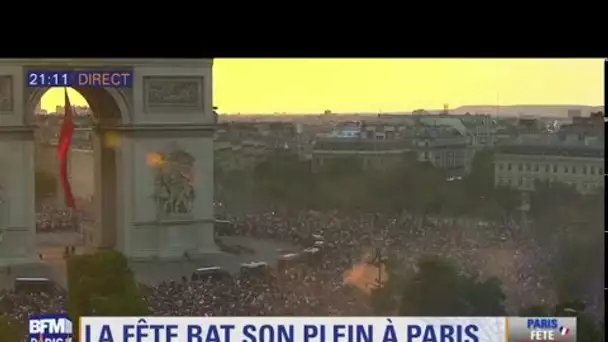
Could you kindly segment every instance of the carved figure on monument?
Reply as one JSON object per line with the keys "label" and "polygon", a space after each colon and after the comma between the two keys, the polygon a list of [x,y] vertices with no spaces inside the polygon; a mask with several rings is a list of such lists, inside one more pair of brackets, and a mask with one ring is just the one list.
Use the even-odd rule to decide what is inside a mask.
{"label": "carved figure on monument", "polygon": [[12,97],[12,76],[0,76],[0,112],[11,112],[13,108],[12,107],[13,102]]}
{"label": "carved figure on monument", "polygon": [[176,215],[190,214],[192,212],[195,193],[193,182],[193,175],[195,159],[188,153],[180,149],[175,149],[171,152],[167,153],[159,153],[159,157],[160,161],[154,165],[155,179],[155,187],[153,196],[156,204],[157,214],[163,217],[168,217]]}

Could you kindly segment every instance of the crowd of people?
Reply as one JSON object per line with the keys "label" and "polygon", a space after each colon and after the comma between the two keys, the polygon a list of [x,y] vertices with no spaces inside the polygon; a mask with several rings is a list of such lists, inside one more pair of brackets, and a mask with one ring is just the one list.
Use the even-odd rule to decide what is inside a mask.
{"label": "crowd of people", "polygon": [[515,310],[525,304],[540,300],[550,303],[554,302],[554,296],[549,290],[548,279],[543,276],[548,265],[550,255],[540,249],[528,232],[516,220],[506,219],[496,223],[470,218],[424,217],[404,213],[397,215],[341,213],[334,211],[325,213],[311,212],[301,212],[294,215],[279,214],[275,212],[252,215],[245,215],[231,218],[236,224],[238,234],[247,234],[262,238],[278,239],[298,243],[313,234],[322,235],[328,245],[333,246],[325,253],[331,253],[325,259],[327,263],[326,268],[334,269],[337,276],[342,276],[344,272],[380,247],[391,257],[407,267],[413,267],[422,255],[435,254],[449,259],[469,273],[474,273],[481,278],[498,277],[504,284],[509,309]]}
{"label": "crowd of people", "polygon": [[[314,265],[270,271],[267,276],[237,276],[216,280],[193,281],[188,279],[175,279],[149,286],[146,299],[152,314],[177,316],[258,315],[369,315],[371,311],[358,278],[349,276],[358,265],[366,264],[373,252],[379,250],[412,268],[421,255],[436,254],[451,260],[466,271],[482,278],[497,277],[503,282],[507,299],[506,308],[515,315],[518,309],[529,304],[555,304],[556,298],[549,280],[545,275],[552,254],[543,251],[530,235],[530,229],[511,219],[491,223],[479,219],[424,216],[408,214],[393,215],[374,213],[366,214],[360,213],[299,211],[295,212],[265,212],[225,217],[234,224],[230,234],[283,241],[306,248],[322,237],[319,262]],[[24,319],[24,315],[40,312],[55,312],[65,308],[64,295],[23,295],[3,293],[0,304],[13,318]]]}
{"label": "crowd of people", "polygon": [[79,225],[82,221],[87,221],[91,220],[91,201],[77,200],[76,209],[74,210],[58,203],[55,199],[44,199],[39,205],[36,212],[36,231],[42,233],[47,232],[70,231],[78,231]]}
{"label": "crowd of people", "polygon": [[309,270],[288,271],[274,274],[244,275],[220,279],[207,279],[199,281],[171,281],[152,286],[147,301],[153,315],[177,316],[344,316],[368,315],[371,313],[363,294],[356,289],[344,283],[340,277],[336,277],[322,270]]}
{"label": "crowd of people", "polygon": [[24,324],[30,315],[54,313],[63,312],[67,312],[67,294],[64,290],[58,289],[51,291],[32,293],[17,291],[12,291],[0,290],[0,312],[5,313],[8,317],[10,321],[19,324]]}

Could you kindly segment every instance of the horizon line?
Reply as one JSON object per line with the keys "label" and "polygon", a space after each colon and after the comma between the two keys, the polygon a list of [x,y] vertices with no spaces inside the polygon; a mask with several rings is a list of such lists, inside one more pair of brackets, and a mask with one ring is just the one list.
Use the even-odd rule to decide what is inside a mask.
{"label": "horizon line", "polygon": [[[594,107],[605,108],[605,105],[573,104],[547,104],[537,103],[535,104],[514,104],[510,105],[482,104],[470,104],[460,105],[451,109],[449,107],[447,111],[457,110],[463,107],[487,107],[492,108],[515,107]],[[217,113],[220,115],[286,115],[321,115],[325,114],[324,111],[314,112],[306,112],[275,111],[271,112],[231,112]],[[429,109],[419,108],[409,111],[393,111],[395,110],[387,111],[380,110],[374,111],[358,111],[354,112],[350,111],[331,111],[330,115],[345,114],[405,114],[420,110],[431,112],[437,111],[442,112],[446,109]],[[90,109],[91,107],[87,105],[73,105],[72,107],[86,108]],[[52,112],[43,108],[41,109],[47,111],[47,114],[58,113],[58,112]]]}

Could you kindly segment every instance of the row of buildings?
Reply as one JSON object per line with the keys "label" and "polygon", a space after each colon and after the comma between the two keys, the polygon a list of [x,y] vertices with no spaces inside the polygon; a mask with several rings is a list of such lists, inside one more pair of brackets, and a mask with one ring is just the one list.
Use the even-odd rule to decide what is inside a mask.
{"label": "row of buildings", "polygon": [[310,160],[315,169],[321,167],[331,161],[347,157],[359,157],[364,168],[385,169],[404,160],[405,155],[415,154],[419,161],[429,162],[435,166],[444,169],[451,175],[460,176],[469,173],[472,159],[479,149],[494,146],[493,121],[489,115],[440,116],[426,115],[379,115],[374,117],[366,117],[362,120],[344,120],[334,119],[291,122],[228,122],[219,124],[216,139],[216,162],[226,168],[238,168],[254,165],[270,151],[278,149],[296,153],[303,159]]}
{"label": "row of buildings", "polygon": [[298,122],[245,122],[220,124],[216,141],[216,162],[223,168],[240,168],[253,166],[266,157],[270,151],[283,150],[298,154],[301,158],[310,160],[315,170],[332,161],[347,157],[356,157],[361,159],[363,167],[371,169],[387,169],[404,160],[404,156],[414,154],[419,162],[430,162],[436,167],[445,170],[450,177],[464,176],[469,173],[476,153],[485,149],[494,150],[495,186],[506,186],[524,191],[532,191],[537,181],[558,182],[570,184],[584,194],[603,188],[604,162],[604,124],[603,113],[595,113],[591,117],[573,116],[567,120],[535,117],[498,118],[487,115],[382,115],[367,117],[362,120]]}

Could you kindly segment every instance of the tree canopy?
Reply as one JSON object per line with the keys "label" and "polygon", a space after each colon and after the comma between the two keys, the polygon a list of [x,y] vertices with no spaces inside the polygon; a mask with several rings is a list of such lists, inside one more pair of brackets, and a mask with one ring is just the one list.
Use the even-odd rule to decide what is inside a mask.
{"label": "tree canopy", "polygon": [[[505,296],[502,290],[501,282],[497,279],[493,278],[482,280],[475,277],[460,273],[456,266],[448,261],[436,256],[427,256],[420,259],[414,271],[403,277],[389,277],[389,282],[375,290],[371,297],[372,305],[378,313],[387,314],[396,309],[401,316],[499,316],[505,314],[504,304]],[[397,308],[391,304],[399,297],[401,298]],[[390,265],[389,270],[394,268]]]}
{"label": "tree canopy", "polygon": [[[456,266],[445,259],[435,256],[425,256],[419,260],[414,270],[405,276],[400,276],[395,269],[398,265],[389,261],[385,261],[386,268],[390,275],[387,282],[379,285],[371,294],[370,299],[377,315],[391,315],[397,313],[402,316],[506,316],[504,305],[506,297],[502,290],[502,285],[497,278],[481,279],[460,273]],[[598,342],[603,341],[604,332],[603,323],[595,319],[593,315],[587,312],[585,301],[578,299],[574,299],[560,302],[552,308],[541,305],[532,305],[523,308],[518,312],[519,316],[536,317],[565,317],[572,316],[577,317],[578,339],[584,342]]]}
{"label": "tree canopy", "polygon": [[[220,187],[238,193],[238,198],[255,198],[257,203],[264,202],[269,205],[279,205],[289,207],[306,207],[312,209],[334,209],[338,208],[355,210],[363,208],[380,211],[407,210],[420,213],[439,213],[455,215],[474,215],[492,218],[498,217],[516,208],[520,200],[516,192],[503,188],[494,188],[494,177],[493,155],[491,151],[483,151],[476,154],[470,175],[461,180],[450,179],[444,170],[436,168],[428,162],[418,162],[415,153],[406,153],[389,167],[383,168],[365,168],[363,159],[358,156],[346,156],[332,160],[325,160],[323,164],[313,169],[311,162],[283,152],[272,153],[255,167],[253,173],[232,171],[230,177],[225,173],[217,170]],[[248,186],[243,182],[250,178],[252,186]]]}
{"label": "tree canopy", "polygon": [[106,316],[129,316],[146,315],[148,311],[125,257],[120,252],[103,250],[93,254],[71,256],[68,261],[69,312],[76,323],[78,317],[87,315]]}
{"label": "tree canopy", "polygon": [[500,281],[496,279],[480,280],[474,277],[460,273],[456,266],[448,261],[435,256],[428,256],[423,258],[418,262],[417,269],[405,282],[399,310],[400,315],[407,316],[488,316],[501,315],[505,314],[504,305],[505,296],[502,290]]}
{"label": "tree canopy", "polygon": [[603,233],[604,221],[604,205],[603,192],[599,192],[588,195],[582,195],[576,192],[574,188],[561,184],[537,183],[536,190],[531,197],[531,215],[535,222],[533,232],[536,236],[536,240],[552,257],[551,272],[558,295],[562,300],[569,300],[583,296],[592,291],[603,283],[604,257]]}

